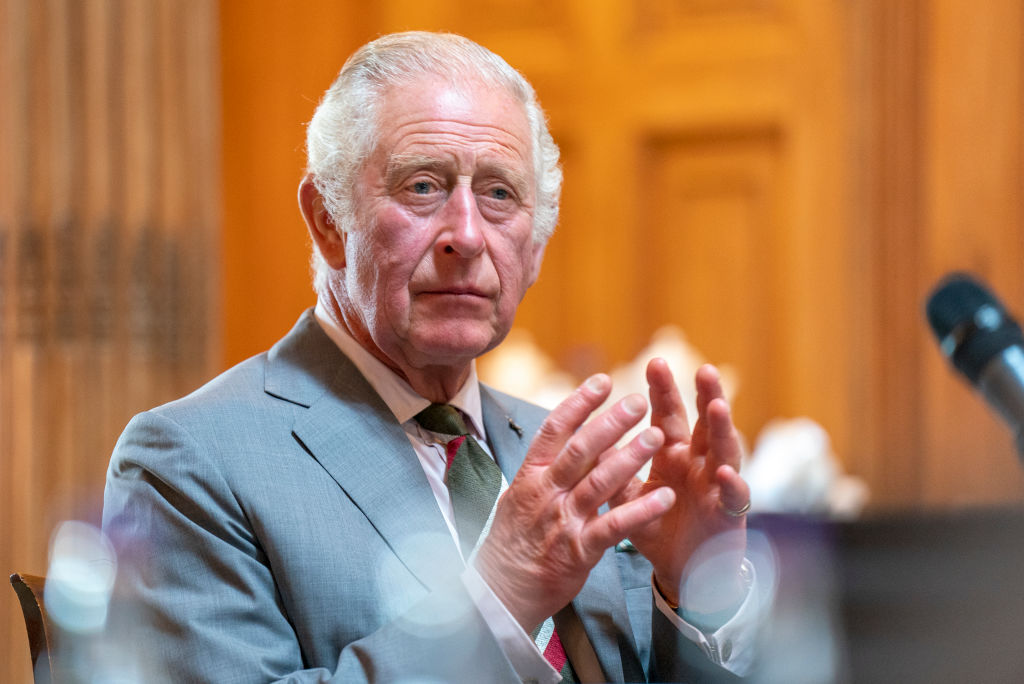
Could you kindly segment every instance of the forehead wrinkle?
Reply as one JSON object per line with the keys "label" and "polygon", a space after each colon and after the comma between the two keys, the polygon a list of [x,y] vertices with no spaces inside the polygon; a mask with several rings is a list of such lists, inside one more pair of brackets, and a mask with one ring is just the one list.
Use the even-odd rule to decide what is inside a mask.
{"label": "forehead wrinkle", "polygon": [[471,137],[483,136],[489,138],[507,136],[514,138],[520,144],[525,144],[530,140],[529,133],[529,124],[524,115],[520,117],[513,116],[512,118],[521,118],[524,125],[525,138],[511,127],[499,126],[487,121],[478,121],[471,118],[471,113],[464,115],[448,113],[442,114],[440,118],[436,117],[431,113],[410,116],[396,123],[393,131],[401,135],[407,129],[414,129],[409,133],[415,133],[415,129],[423,125],[432,126],[439,123],[469,129],[459,134]]}
{"label": "forehead wrinkle", "polygon": [[[405,130],[397,129],[393,137],[396,141],[392,148],[413,150],[422,149],[427,152],[393,152],[391,156],[416,155],[459,158],[462,150],[470,151],[474,156],[498,155],[526,162],[530,157],[530,146],[519,137],[503,129],[487,126],[489,132],[470,135],[463,131],[441,130]],[[432,154],[433,149],[439,149],[439,154]]]}

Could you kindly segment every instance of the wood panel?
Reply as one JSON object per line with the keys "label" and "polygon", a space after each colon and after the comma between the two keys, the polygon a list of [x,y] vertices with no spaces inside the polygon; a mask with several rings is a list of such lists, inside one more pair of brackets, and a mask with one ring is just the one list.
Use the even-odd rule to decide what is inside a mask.
{"label": "wood panel", "polygon": [[297,189],[305,167],[304,142],[305,128],[323,91],[328,87],[349,53],[373,35],[367,25],[376,17],[373,3],[333,2],[304,2],[300,11],[290,2],[220,2],[222,108],[224,121],[221,145],[224,161],[222,207],[225,224],[222,240],[222,309],[224,313],[224,341],[220,365],[226,367],[268,347],[290,328],[302,310],[314,303],[308,268],[310,243],[296,203]]}
{"label": "wood panel", "polygon": [[[101,2],[4,0],[0,5],[3,58],[0,62],[0,186],[0,471],[1,569],[45,574],[49,536],[56,522],[71,518],[98,522],[106,467],[115,439],[132,414],[195,388],[211,371],[220,346],[216,294],[218,147],[218,109],[216,103],[216,6],[210,0],[173,0],[166,2]],[[0,681],[31,681],[25,626],[12,591],[0,591]]]}
{"label": "wood panel", "polygon": [[847,399],[861,452],[855,462],[858,472],[871,483],[875,501],[893,505],[921,500],[920,474],[926,454],[921,440],[925,426],[918,405],[921,392],[921,358],[930,352],[920,316],[922,289],[919,268],[924,221],[921,199],[921,168],[924,151],[921,136],[923,46],[926,40],[924,18],[925,3],[877,1],[852,4],[848,15],[849,87],[850,136],[846,150],[851,170],[846,210],[850,223],[848,244],[851,263],[856,265],[847,282],[852,325],[844,360],[853,369],[864,369],[864,373],[851,373]]}
{"label": "wood panel", "polygon": [[849,17],[850,51],[852,117],[850,163],[853,172],[849,202],[851,254],[863,268],[862,276],[849,282],[856,319],[865,323],[852,330],[849,365],[869,372],[851,374],[851,421],[863,417],[865,454],[855,462],[860,473],[870,481],[879,506],[951,506],[1022,500],[1022,475],[1008,432],[941,358],[921,318],[924,301],[941,275],[955,269],[970,269],[990,281],[1020,311],[1021,187],[1021,9],[1017,3],[995,2],[972,8],[965,2],[879,2],[856,4]]}
{"label": "wood panel", "polygon": [[644,245],[646,275],[642,294],[634,302],[642,330],[654,330],[670,322],[686,326],[687,338],[714,362],[726,362],[743,370],[734,415],[742,425],[762,425],[780,413],[780,403],[771,388],[785,386],[789,373],[779,346],[786,334],[776,310],[783,297],[781,263],[765,256],[783,250],[787,237],[780,204],[785,145],[775,129],[697,133],[680,140],[651,140],[644,150],[640,176],[647,180],[639,196],[644,209],[634,230],[638,243]]}
{"label": "wood panel", "polygon": [[[1024,314],[1024,167],[1021,126],[1024,115],[1024,6],[1017,2],[1002,0],[986,3],[981,13],[962,1],[942,0],[929,4],[925,52],[923,142],[926,151],[921,179],[926,223],[921,238],[920,274],[928,284],[951,269],[969,269],[984,277],[1018,315]],[[922,499],[929,504],[963,504],[991,500],[1020,500],[1024,494],[1024,475],[1007,431],[933,353],[924,358],[921,409],[926,429],[921,438],[928,457],[921,473]]]}

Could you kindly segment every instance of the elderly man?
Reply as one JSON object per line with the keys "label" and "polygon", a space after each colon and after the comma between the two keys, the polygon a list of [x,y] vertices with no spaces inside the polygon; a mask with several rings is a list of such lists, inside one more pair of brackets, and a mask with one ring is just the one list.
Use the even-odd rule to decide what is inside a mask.
{"label": "elderly man", "polygon": [[[309,169],[299,188],[299,205],[313,241],[317,303],[273,349],[230,370],[194,394],[134,418],[114,450],[105,495],[104,526],[122,552],[119,585],[133,640],[156,676],[176,681],[697,681],[729,677],[749,666],[750,569],[742,556],[748,488],[738,474],[739,444],[714,368],[698,372],[699,415],[692,434],[674,381],[662,360],[648,366],[653,425],[624,445],[618,442],[647,412],[645,398],[631,395],[592,417],[612,391],[607,375],[592,376],[550,414],[479,384],[473,360],[503,341],[523,296],[538,275],[544,248],[556,222],[561,179],[557,152],[530,84],[499,57],[461,36],[409,33],[381,37],[351,56],[320,105],[308,129]],[[693,558],[708,539],[718,545],[710,565],[696,567]],[[643,482],[633,476],[652,457],[650,476]]]}

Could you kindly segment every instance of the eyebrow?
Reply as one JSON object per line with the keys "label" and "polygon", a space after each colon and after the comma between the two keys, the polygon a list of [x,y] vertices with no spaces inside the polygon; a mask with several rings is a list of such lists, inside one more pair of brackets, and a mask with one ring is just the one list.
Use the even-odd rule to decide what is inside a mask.
{"label": "eyebrow", "polygon": [[418,170],[428,170],[437,171],[450,166],[450,162],[429,155],[413,154],[399,154],[389,158],[385,171],[385,179],[387,187],[392,187],[411,171]]}
{"label": "eyebrow", "polygon": [[524,198],[530,186],[527,174],[503,164],[491,162],[486,162],[481,165],[480,170],[484,176],[492,176],[500,178],[509,184],[517,194]]}

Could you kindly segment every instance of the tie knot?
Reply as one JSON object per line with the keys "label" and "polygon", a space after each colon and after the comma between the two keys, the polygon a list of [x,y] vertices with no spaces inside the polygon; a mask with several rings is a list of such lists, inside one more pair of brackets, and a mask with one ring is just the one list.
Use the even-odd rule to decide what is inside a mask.
{"label": "tie knot", "polygon": [[457,436],[468,435],[469,431],[458,409],[448,404],[442,404],[434,403],[416,415],[415,419],[422,427],[436,433]]}

